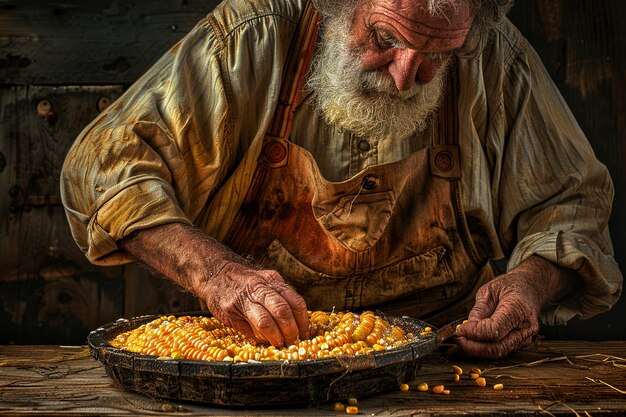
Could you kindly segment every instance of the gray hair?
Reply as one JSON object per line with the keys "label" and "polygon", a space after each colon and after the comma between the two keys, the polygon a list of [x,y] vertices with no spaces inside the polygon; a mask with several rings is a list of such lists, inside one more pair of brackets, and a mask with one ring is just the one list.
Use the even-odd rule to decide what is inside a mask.
{"label": "gray hair", "polygon": [[[494,30],[500,25],[513,4],[514,0],[428,0],[427,7],[430,13],[435,16],[439,16],[444,15],[451,10],[455,11],[461,1],[467,1],[472,9],[476,11],[472,27],[469,32],[464,45],[457,54],[464,57],[474,57],[480,54],[492,35]],[[323,16],[353,15],[355,10],[363,2],[372,0],[311,0],[316,8],[321,12]]]}

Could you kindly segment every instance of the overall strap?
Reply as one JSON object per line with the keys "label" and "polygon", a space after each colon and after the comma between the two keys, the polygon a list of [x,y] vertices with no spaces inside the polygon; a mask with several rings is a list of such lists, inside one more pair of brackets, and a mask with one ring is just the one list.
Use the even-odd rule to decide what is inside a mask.
{"label": "overall strap", "polygon": [[278,102],[273,119],[267,131],[267,135],[281,138],[287,140],[291,129],[291,124],[293,117],[294,107],[297,102],[313,48],[320,18],[320,14],[313,6],[310,0],[305,5],[304,11],[289,49],[287,57],[286,65],[283,72],[281,89]]}
{"label": "overall strap", "polygon": [[446,88],[439,113],[438,127],[439,131],[437,144],[434,145],[454,145],[458,144],[458,111],[457,109],[459,84],[458,83],[458,66],[453,62],[450,67],[448,72]]}
{"label": "overall strap", "polygon": [[438,134],[431,139],[430,157],[431,171],[433,175],[454,180],[458,180],[461,176],[459,141],[459,134],[457,100],[459,88],[457,70],[457,66],[452,64],[448,74],[446,90],[438,113],[433,120]]}

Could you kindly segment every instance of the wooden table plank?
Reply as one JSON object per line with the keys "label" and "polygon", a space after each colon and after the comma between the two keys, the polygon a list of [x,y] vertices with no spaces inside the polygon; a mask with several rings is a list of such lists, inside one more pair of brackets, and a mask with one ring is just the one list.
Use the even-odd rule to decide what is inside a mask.
{"label": "wooden table plank", "polygon": [[[427,357],[420,372],[419,380],[410,382],[413,390],[406,392],[395,390],[383,395],[359,399],[360,414],[376,416],[423,416],[462,415],[490,416],[501,415],[594,415],[626,415],[626,395],[615,389],[626,390],[626,342],[544,342],[496,362],[478,360],[464,357],[456,353],[435,352]],[[332,403],[311,407],[276,409],[231,409],[153,399],[117,388],[106,375],[102,365],[92,359],[86,347],[30,346],[0,346],[0,416],[46,415],[164,415],[197,416],[203,415],[232,416],[254,415],[261,416],[335,416],[344,414],[332,411]],[[445,384],[451,391],[450,395],[435,394],[431,392],[418,392],[413,389],[420,382],[426,382],[430,385]],[[483,368],[488,385],[482,389],[466,376],[471,367]],[[454,383],[451,379],[451,366],[454,362],[465,370],[461,381]],[[503,383],[505,388],[499,392],[492,388],[494,383]]]}

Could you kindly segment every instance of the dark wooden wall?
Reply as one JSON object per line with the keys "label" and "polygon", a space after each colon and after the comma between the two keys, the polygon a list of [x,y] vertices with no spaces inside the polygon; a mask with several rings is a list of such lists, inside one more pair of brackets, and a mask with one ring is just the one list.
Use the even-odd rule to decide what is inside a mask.
{"label": "dark wooden wall", "polygon": [[163,279],[154,277],[137,266],[103,268],[90,265],[76,246],[69,232],[59,195],[59,174],[66,151],[82,129],[216,5],[216,1],[208,0],[96,1],[0,0],[0,343],[84,343],[88,332],[100,325],[122,317],[199,309],[198,301]]}
{"label": "dark wooden wall", "polygon": [[[60,203],[58,177],[65,153],[81,129],[121,93],[216,4],[216,0],[68,0],[61,2],[42,0],[0,0],[0,343],[84,343],[88,331],[120,317],[198,309],[197,301],[162,279],[154,277],[136,266],[108,268],[95,267],[87,263],[71,238]],[[611,225],[617,261],[626,264],[626,225],[621,214],[626,211],[626,120],[624,116],[626,93],[624,88],[626,31],[621,19],[626,13],[626,2],[619,0],[528,0],[515,6],[511,18],[536,48],[590,140],[598,156],[612,171],[616,187],[616,196]],[[541,332],[549,338],[626,339],[626,303],[622,300],[614,310],[597,318],[556,328],[543,328]]]}
{"label": "dark wooden wall", "polygon": [[[626,262],[626,79],[626,26],[623,20],[626,15],[626,2],[622,0],[518,0],[510,16],[529,41],[535,47],[589,140],[597,156],[608,168],[612,175],[615,186],[615,196],[610,227],[616,258],[624,275]],[[610,312],[585,321],[571,322],[566,326],[542,329],[544,334],[551,337],[587,339],[587,340],[626,339],[626,297],[622,297],[620,301]]]}

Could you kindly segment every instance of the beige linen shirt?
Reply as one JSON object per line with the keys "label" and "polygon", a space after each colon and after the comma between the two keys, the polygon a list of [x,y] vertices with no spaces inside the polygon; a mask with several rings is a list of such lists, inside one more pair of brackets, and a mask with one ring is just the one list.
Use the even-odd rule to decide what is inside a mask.
{"label": "beige linen shirt", "polygon": [[[265,132],[275,108],[287,51],[305,0],[225,0],[81,133],[66,157],[61,180],[62,196],[73,237],[91,262],[106,266],[134,261],[115,243],[135,230],[175,222],[199,226],[218,239],[223,239],[247,190]],[[609,309],[620,296],[623,279],[614,258],[607,225],[614,191],[607,169],[595,157],[589,144],[533,49],[509,21],[504,23],[479,59],[459,59],[460,93],[458,104],[464,208],[472,236],[482,254],[493,259],[508,258],[509,270],[534,253],[580,274],[585,290],[544,310],[541,320],[548,324],[561,324],[572,318],[586,318]],[[325,124],[312,105],[310,94],[296,110],[291,139],[311,152],[328,180],[343,181],[370,165],[395,162],[428,145],[427,135],[417,135],[401,140],[386,138],[360,138]]]}

